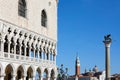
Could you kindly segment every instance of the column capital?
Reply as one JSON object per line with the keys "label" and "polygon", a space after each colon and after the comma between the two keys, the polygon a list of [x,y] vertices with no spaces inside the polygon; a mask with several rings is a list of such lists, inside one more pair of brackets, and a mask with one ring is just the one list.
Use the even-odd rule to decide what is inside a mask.
{"label": "column capital", "polygon": [[18,74],[14,73],[13,72],[12,76],[16,76]]}
{"label": "column capital", "polygon": [[27,77],[27,74],[24,74],[23,77]]}
{"label": "column capital", "polygon": [[105,47],[110,47],[111,43],[111,41],[103,41],[103,42],[105,45]]}
{"label": "column capital", "polygon": [[11,44],[11,42],[12,41],[8,40],[8,44]]}

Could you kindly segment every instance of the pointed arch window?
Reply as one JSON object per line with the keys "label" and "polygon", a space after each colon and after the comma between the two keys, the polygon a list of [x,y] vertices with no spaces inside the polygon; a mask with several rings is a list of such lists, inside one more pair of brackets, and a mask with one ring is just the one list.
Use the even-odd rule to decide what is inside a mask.
{"label": "pointed arch window", "polygon": [[19,16],[26,17],[26,1],[24,0],[19,0],[18,8],[18,12]]}
{"label": "pointed arch window", "polygon": [[41,17],[41,24],[43,27],[47,27],[47,15],[45,11],[46,10],[42,10]]}

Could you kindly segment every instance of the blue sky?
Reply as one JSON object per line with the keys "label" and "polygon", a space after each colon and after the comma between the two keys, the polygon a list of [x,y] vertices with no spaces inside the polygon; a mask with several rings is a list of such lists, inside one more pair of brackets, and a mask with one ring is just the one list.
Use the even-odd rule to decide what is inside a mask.
{"label": "blue sky", "polygon": [[57,61],[57,65],[60,66],[60,64],[64,64],[64,67],[68,67],[69,69],[69,74],[74,74],[75,72],[75,62],[77,52],[80,58],[81,69],[81,73],[83,73],[86,67],[87,70],[91,69],[96,65],[98,66],[99,70],[104,70],[105,68],[105,47],[103,43],[104,35],[111,33],[113,41],[111,45],[111,74],[118,73],[120,73],[120,29],[120,0],[59,0],[58,11],[58,50]]}

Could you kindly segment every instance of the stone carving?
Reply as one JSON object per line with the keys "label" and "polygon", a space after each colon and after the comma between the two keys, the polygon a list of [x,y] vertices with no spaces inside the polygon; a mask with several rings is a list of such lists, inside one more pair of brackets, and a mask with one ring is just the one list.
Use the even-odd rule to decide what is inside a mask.
{"label": "stone carving", "polygon": [[112,42],[111,35],[112,34],[107,34],[109,35],[104,36],[104,41]]}

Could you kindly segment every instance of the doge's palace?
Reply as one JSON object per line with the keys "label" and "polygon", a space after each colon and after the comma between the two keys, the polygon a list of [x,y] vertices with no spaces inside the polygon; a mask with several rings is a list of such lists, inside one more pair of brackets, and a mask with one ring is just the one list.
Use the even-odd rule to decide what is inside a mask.
{"label": "doge's palace", "polygon": [[56,80],[57,76],[56,56],[57,54],[57,9],[58,1],[56,0],[0,0],[0,80]]}

